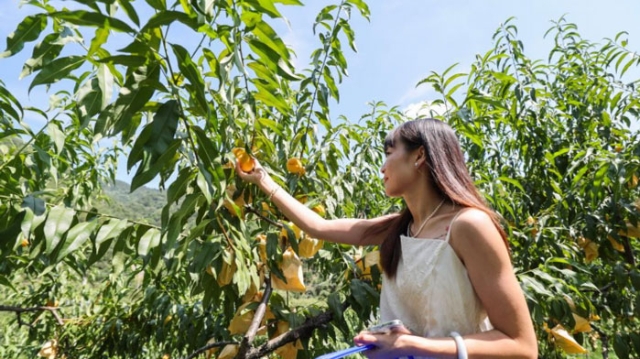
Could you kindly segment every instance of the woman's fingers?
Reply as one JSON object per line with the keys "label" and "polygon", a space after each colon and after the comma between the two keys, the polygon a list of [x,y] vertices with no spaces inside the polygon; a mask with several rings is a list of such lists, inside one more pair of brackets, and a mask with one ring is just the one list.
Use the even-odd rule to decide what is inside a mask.
{"label": "woman's fingers", "polygon": [[252,157],[254,163],[254,167],[250,172],[246,172],[242,169],[240,161],[236,160],[235,164],[235,168],[236,172],[241,179],[253,183],[258,183],[265,175],[266,177],[266,172],[260,164],[257,159]]}
{"label": "woman's fingers", "polygon": [[371,344],[375,345],[378,341],[377,337],[371,333],[367,331],[362,331],[354,338],[354,342],[358,345],[360,346],[364,345]]}

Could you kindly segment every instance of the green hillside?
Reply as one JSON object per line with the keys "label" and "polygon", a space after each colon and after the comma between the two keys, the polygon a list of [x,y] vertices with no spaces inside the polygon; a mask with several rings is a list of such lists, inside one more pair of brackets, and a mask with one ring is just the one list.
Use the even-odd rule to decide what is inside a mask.
{"label": "green hillside", "polygon": [[104,185],[104,191],[108,200],[100,201],[96,206],[100,212],[120,218],[125,218],[135,221],[159,225],[161,221],[161,211],[165,201],[165,194],[158,190],[145,187],[141,187],[132,193],[129,192],[130,185],[122,181],[116,181],[115,185]]}

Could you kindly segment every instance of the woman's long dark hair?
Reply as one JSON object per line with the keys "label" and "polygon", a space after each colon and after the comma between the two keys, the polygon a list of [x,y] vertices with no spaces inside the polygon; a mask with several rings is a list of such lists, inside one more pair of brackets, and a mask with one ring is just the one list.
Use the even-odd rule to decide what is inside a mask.
{"label": "woman's long dark hair", "polygon": [[[469,174],[459,142],[454,131],[447,123],[431,118],[426,118],[405,122],[387,135],[385,142],[385,149],[394,147],[400,143],[404,145],[407,151],[412,151],[424,146],[426,157],[426,164],[431,182],[441,197],[463,208],[475,208],[481,210],[489,215],[508,248],[507,236],[500,224],[498,215],[487,205],[475,186],[473,181]],[[385,236],[380,249],[382,267],[387,277],[394,278],[401,255],[401,246],[400,235],[405,234],[412,217],[411,213],[405,208],[399,215],[376,225],[367,230],[366,236]]]}

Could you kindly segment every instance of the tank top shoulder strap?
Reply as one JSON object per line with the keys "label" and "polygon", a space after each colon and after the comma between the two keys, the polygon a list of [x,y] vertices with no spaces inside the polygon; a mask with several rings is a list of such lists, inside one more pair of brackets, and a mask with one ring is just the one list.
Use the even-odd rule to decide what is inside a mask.
{"label": "tank top shoulder strap", "polygon": [[456,214],[451,221],[447,227],[447,232],[445,242],[449,242],[451,230],[452,226],[454,222],[461,213],[465,211],[466,208],[461,208]]}

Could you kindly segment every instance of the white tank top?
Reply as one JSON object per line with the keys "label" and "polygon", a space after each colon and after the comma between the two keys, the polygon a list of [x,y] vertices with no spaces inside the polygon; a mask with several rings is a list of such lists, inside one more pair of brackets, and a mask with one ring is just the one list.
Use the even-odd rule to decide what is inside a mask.
{"label": "white tank top", "polygon": [[[472,286],[465,267],[449,243],[451,223],[445,240],[418,238],[400,235],[402,253],[394,280],[383,275],[380,308],[381,322],[400,319],[408,329],[417,334],[426,337],[448,337],[453,330],[464,336],[492,329],[489,319]],[[452,224],[460,212],[452,219]]]}

